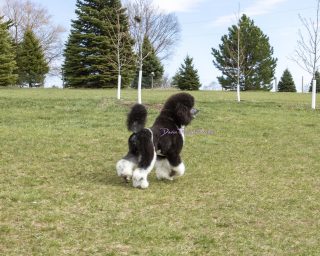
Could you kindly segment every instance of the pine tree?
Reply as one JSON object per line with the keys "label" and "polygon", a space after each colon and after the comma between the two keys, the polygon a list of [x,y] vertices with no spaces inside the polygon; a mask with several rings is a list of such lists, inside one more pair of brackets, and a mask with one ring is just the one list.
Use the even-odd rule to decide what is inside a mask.
{"label": "pine tree", "polygon": [[45,59],[44,53],[39,40],[37,39],[35,35],[31,29],[27,29],[24,35],[23,41],[18,45],[17,55],[18,75],[18,81],[20,85],[25,84],[29,85],[29,87],[38,87],[44,85],[45,76],[49,71],[49,67]]}
{"label": "pine tree", "polygon": [[278,91],[281,92],[296,92],[296,88],[294,83],[293,78],[289,70],[287,68],[283,73],[281,79],[278,84]]}
{"label": "pine tree", "polygon": [[222,43],[220,44],[218,49],[212,49],[212,54],[214,58],[213,62],[214,66],[222,72],[222,76],[218,77],[218,80],[224,89],[235,90],[237,86],[237,82],[238,76],[237,72],[238,60],[238,27],[240,27],[240,48],[239,52],[240,60],[240,86],[242,90],[272,90],[271,82],[274,77],[277,59],[273,58],[273,49],[269,43],[269,39],[254,23],[250,18],[243,14],[238,25],[234,25],[228,29],[229,33],[221,38]]}
{"label": "pine tree", "polygon": [[[121,30],[124,33],[129,31],[128,24],[128,19],[125,13],[125,9],[121,8],[121,0],[77,0],[76,7],[76,11],[77,19],[72,20],[72,28],[66,46],[64,54],[65,60],[63,67],[63,74],[66,87],[108,88],[117,87],[117,69],[114,64],[116,59],[116,48],[112,43],[110,31],[117,31],[117,15],[119,15]],[[133,67],[129,65],[122,68],[122,78],[123,84],[129,84],[133,74]],[[123,37],[123,40],[129,40],[125,50],[122,54],[126,55],[128,59],[133,57],[132,47],[133,43],[131,37]]]}
{"label": "pine tree", "polygon": [[[316,92],[319,93],[320,91],[320,72],[318,71],[315,72],[316,88]],[[312,80],[309,88],[309,92],[312,92],[313,81]]]}
{"label": "pine tree", "polygon": [[4,86],[15,85],[17,77],[14,73],[16,69],[16,65],[15,56],[12,44],[11,43],[11,39],[8,30],[8,24],[2,22],[2,17],[0,17],[0,86]]}
{"label": "pine tree", "polygon": [[180,77],[179,70],[178,70],[172,78],[171,81],[171,86],[173,87],[177,87],[178,86],[178,82]]}
{"label": "pine tree", "polygon": [[193,58],[187,56],[184,61],[184,64],[182,64],[175,76],[174,79],[177,84],[177,87],[182,90],[198,90],[201,86],[199,79],[198,72],[194,67],[193,62]]}
{"label": "pine tree", "polygon": [[[145,37],[143,43],[143,56],[147,56],[143,61],[143,69],[142,84],[142,88],[151,88],[152,84],[152,80],[153,80],[154,87],[155,86],[159,84],[163,76],[164,70],[164,69],[159,59],[156,55],[153,47],[151,43],[147,37]],[[138,69],[134,82],[134,88],[137,88],[138,84],[138,81],[139,71]]]}

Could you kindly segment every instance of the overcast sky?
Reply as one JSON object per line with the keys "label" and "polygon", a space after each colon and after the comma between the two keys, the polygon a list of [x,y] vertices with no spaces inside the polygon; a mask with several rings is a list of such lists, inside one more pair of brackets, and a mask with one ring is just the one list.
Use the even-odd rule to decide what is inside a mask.
{"label": "overcast sky", "polygon": [[[188,53],[194,59],[194,63],[199,72],[201,83],[205,85],[217,80],[216,77],[221,74],[214,68],[212,61],[211,48],[217,48],[221,41],[221,37],[228,32],[227,28],[236,23],[236,18],[238,11],[239,1],[240,3],[240,12],[246,14],[253,19],[255,23],[270,39],[270,43],[274,48],[274,57],[278,58],[278,63],[276,71],[276,75],[279,81],[284,69],[288,68],[293,75],[298,91],[301,91],[301,82],[303,74],[305,82],[311,80],[311,76],[307,74],[293,62],[290,58],[293,54],[297,44],[298,35],[299,29],[303,29],[298,15],[309,18],[315,19],[316,11],[316,0],[223,0],[154,0],[159,7],[168,12],[175,12],[178,18],[182,28],[181,39],[176,48],[173,56],[165,63],[165,72],[171,76],[174,75]],[[70,28],[70,20],[76,17],[74,13],[76,0],[31,0],[45,6],[52,16],[54,23],[63,25],[67,29],[66,38]]]}

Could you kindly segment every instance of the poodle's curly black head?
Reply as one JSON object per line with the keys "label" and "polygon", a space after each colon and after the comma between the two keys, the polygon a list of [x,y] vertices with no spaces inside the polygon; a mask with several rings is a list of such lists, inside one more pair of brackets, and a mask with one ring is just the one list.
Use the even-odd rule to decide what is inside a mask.
{"label": "poodle's curly black head", "polygon": [[170,97],[166,102],[163,108],[163,111],[168,112],[172,115],[171,116],[175,121],[178,126],[184,125],[188,125],[197,113],[198,111],[192,107],[194,107],[194,97],[191,95],[187,93],[179,93]]}

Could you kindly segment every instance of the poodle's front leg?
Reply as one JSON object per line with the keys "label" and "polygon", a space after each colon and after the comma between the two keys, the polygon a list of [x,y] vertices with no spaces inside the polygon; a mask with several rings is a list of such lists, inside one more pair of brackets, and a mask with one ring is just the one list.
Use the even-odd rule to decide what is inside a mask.
{"label": "poodle's front leg", "polygon": [[172,172],[170,174],[171,177],[179,177],[184,175],[185,171],[185,166],[183,162],[182,162],[177,166],[173,166],[172,168]]}
{"label": "poodle's front leg", "polygon": [[185,171],[185,166],[181,159],[179,155],[168,155],[168,160],[171,166],[171,170],[170,177],[179,177],[184,175]]}

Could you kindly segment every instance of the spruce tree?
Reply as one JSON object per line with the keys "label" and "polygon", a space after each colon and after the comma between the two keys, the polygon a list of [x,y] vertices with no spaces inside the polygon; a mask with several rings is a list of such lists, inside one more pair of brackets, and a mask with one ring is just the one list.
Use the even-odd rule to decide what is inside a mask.
{"label": "spruce tree", "polygon": [[[112,43],[110,36],[112,36],[111,31],[117,31],[117,14],[119,16],[121,31],[129,31],[128,23],[128,19],[122,6],[120,0],[77,0],[76,7],[76,11],[77,18],[72,21],[72,28],[66,46],[64,54],[65,60],[63,67],[64,82],[66,87],[106,88],[117,87],[117,69],[114,64],[116,59],[116,48]],[[122,68],[122,78],[123,84],[129,84],[129,80],[131,80],[133,67],[129,65]],[[130,40],[123,52],[127,59],[132,58],[133,55],[132,48],[133,43],[131,38],[123,36],[123,40]]]}
{"label": "spruce tree", "polygon": [[171,81],[171,86],[173,87],[177,87],[178,86],[179,76],[180,78],[179,69],[172,78]]}
{"label": "spruce tree", "polygon": [[8,30],[8,24],[3,22],[1,16],[0,18],[0,86],[4,86],[15,85],[17,77],[14,73],[16,69],[16,65],[15,56],[12,44],[11,43],[11,39]]}
{"label": "spruce tree", "polygon": [[[273,53],[273,47],[270,46],[268,37],[262,32],[260,28],[255,25],[253,20],[252,20],[244,14],[239,21],[238,25],[234,25],[228,29],[229,33],[221,38],[222,43],[220,44],[218,49],[212,49],[212,54],[214,58],[213,62],[214,66],[222,72],[222,76],[218,77],[218,80],[222,87],[229,90],[234,90],[237,88],[238,70],[238,52],[240,57],[240,86],[242,90],[272,90],[271,82],[274,77],[277,59],[272,57]],[[238,27],[240,27],[240,42],[239,52],[238,50]]]}
{"label": "spruce tree", "polygon": [[27,29],[24,35],[23,41],[18,45],[17,55],[18,75],[18,83],[21,85],[25,84],[31,87],[38,87],[44,85],[45,76],[49,71],[49,67],[45,59],[44,53],[39,40],[37,39],[35,35],[31,29]]}
{"label": "spruce tree", "polygon": [[[151,88],[152,84],[152,78],[153,80],[153,85],[156,86],[159,84],[162,78],[164,71],[164,69],[159,59],[156,55],[153,47],[151,43],[147,37],[145,37],[143,43],[143,56],[147,56],[143,61],[143,69],[142,84],[142,88]],[[136,76],[134,82],[134,88],[137,88],[138,84],[138,82],[139,70],[137,70]]]}
{"label": "spruce tree", "polygon": [[281,79],[278,84],[278,91],[281,92],[296,92],[296,89],[295,84],[293,80],[292,76],[289,70],[287,68],[283,73]]}
{"label": "spruce tree", "polygon": [[184,64],[182,64],[175,76],[174,79],[177,84],[177,87],[182,90],[198,90],[201,86],[199,79],[198,72],[194,67],[193,62],[193,58],[187,56],[184,61]]}

